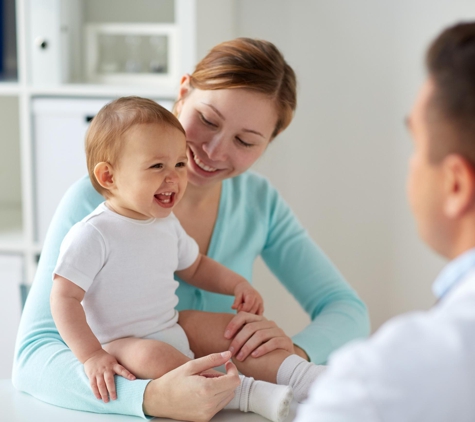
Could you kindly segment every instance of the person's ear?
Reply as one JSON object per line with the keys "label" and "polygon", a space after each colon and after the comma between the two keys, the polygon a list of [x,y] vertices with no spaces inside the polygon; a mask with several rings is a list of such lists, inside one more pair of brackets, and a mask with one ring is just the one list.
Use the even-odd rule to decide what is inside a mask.
{"label": "person's ear", "polygon": [[106,162],[101,162],[95,165],[94,174],[98,183],[105,189],[111,191],[114,187],[113,168],[111,164]]}
{"label": "person's ear", "polygon": [[180,114],[183,102],[183,101],[187,95],[188,95],[191,90],[191,86],[190,82],[192,77],[188,74],[186,74],[182,76],[180,83],[177,100],[176,103],[176,114]]}
{"label": "person's ear", "polygon": [[444,175],[444,212],[447,217],[451,219],[456,219],[462,216],[469,210],[474,207],[475,195],[475,171],[470,163],[463,157],[457,154],[451,154],[444,159],[442,164]]}

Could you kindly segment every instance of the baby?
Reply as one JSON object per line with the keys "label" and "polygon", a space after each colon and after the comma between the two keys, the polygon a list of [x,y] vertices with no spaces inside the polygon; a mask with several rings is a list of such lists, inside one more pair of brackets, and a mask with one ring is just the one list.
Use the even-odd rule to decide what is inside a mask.
{"label": "baby", "polygon": [[[231,308],[257,314],[263,314],[263,299],[247,280],[199,252],[197,243],[187,235],[172,211],[183,196],[187,183],[187,161],[185,133],[180,123],[170,112],[151,100],[135,97],[117,99],[105,106],[93,120],[86,137],[86,152],[89,175],[96,190],[107,200],[71,229],[63,241],[53,276],[51,307],[54,320],[63,339],[82,363],[96,397],[105,401],[117,399],[114,378],[115,373],[132,381],[136,378],[155,379],[194,358],[185,333],[178,323],[175,271],[181,279],[199,288],[236,297]],[[227,407],[254,412],[274,421],[281,421],[288,413],[293,390],[288,386],[277,385],[241,376],[241,386],[237,388],[235,397]]]}

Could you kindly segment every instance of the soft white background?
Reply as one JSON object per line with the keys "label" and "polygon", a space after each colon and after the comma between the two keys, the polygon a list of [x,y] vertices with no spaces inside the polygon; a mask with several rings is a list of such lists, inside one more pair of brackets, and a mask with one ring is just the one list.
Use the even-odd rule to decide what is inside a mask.
{"label": "soft white background", "polygon": [[[403,122],[410,110],[417,91],[425,76],[423,58],[427,45],[443,27],[456,22],[475,18],[475,2],[471,0],[357,0],[237,0],[235,4],[234,35],[264,38],[276,43],[296,71],[299,83],[299,103],[295,119],[287,131],[277,138],[255,168],[269,177],[289,203],[312,236],[331,258],[369,307],[373,330],[395,314],[415,309],[428,309],[435,301],[429,286],[445,262],[432,253],[418,238],[406,199],[405,189],[407,162],[411,149],[411,141]],[[308,319],[302,310],[261,263],[257,263],[255,281],[267,300],[267,316],[274,319],[292,335],[303,327]]]}

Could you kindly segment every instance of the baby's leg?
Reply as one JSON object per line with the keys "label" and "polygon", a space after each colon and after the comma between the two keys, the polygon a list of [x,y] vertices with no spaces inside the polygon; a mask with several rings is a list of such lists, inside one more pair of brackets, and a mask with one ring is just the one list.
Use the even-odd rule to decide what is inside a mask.
{"label": "baby's leg", "polygon": [[[254,358],[250,356],[243,361],[233,360],[240,372],[247,376],[274,383],[293,386],[295,399],[299,402],[306,398],[310,386],[323,370],[325,366],[320,366],[310,363],[296,355],[282,349],[278,349],[260,357]],[[192,311],[180,311],[179,323],[186,332],[190,345],[191,350],[199,357],[228,349],[231,342],[224,337],[224,330],[233,317],[233,314]]]}
{"label": "baby's leg", "polygon": [[157,340],[137,338],[129,337],[131,338],[124,338],[113,341],[103,346],[106,351],[116,357],[117,360],[137,377],[141,379],[155,379],[191,360],[172,346],[166,343]]}

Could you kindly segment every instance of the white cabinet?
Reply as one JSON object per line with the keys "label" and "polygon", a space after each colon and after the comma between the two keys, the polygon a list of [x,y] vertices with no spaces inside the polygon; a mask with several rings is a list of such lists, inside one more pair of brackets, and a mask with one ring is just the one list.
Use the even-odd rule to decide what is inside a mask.
{"label": "white cabinet", "polygon": [[105,99],[79,99],[35,98],[32,105],[33,114],[34,152],[34,179],[36,222],[35,238],[42,245],[51,219],[60,200],[70,185],[84,175],[87,171],[84,149],[84,140],[90,119],[109,101]]}
{"label": "white cabinet", "polygon": [[1,300],[0,313],[0,321],[2,321],[2,328],[0,332],[0,379],[11,377],[13,359],[16,334],[20,318],[22,300],[20,291],[23,278],[23,258],[19,255],[0,254],[0,296]]}
{"label": "white cabinet", "polygon": [[32,65],[30,81],[36,85],[47,85],[65,83],[74,78],[79,64],[79,54],[71,54],[78,49],[75,40],[79,39],[78,31],[81,25],[73,25],[73,22],[80,20],[81,16],[80,0],[28,0],[28,15],[29,19],[28,26],[28,45]]}

